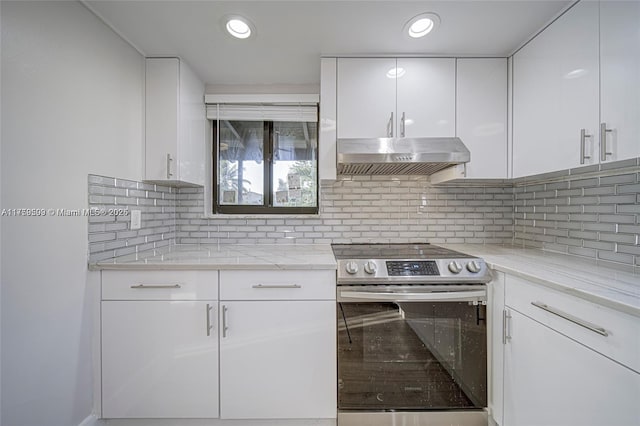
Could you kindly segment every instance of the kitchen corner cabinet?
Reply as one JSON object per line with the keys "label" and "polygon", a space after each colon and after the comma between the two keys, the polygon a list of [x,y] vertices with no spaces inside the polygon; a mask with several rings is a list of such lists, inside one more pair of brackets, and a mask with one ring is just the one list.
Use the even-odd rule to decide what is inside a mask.
{"label": "kitchen corner cabinet", "polygon": [[513,58],[513,177],[518,177],[640,156],[640,38],[638,23],[640,19],[640,3],[632,1],[583,1],[575,5],[515,54]]}
{"label": "kitchen corner cabinet", "polygon": [[[598,163],[597,150],[599,112],[598,2],[581,1],[559,18],[514,55],[513,100],[513,178],[576,167],[581,165],[581,144],[584,145],[584,164]],[[581,141],[581,134],[583,130],[588,137]]]}
{"label": "kitchen corner cabinet", "polygon": [[455,58],[337,58],[337,138],[431,137],[455,136]]}
{"label": "kitchen corner cabinet", "polygon": [[220,402],[220,415],[222,419],[309,419],[336,418],[336,331],[335,271],[220,271]]}
{"label": "kitchen corner cabinet", "polygon": [[206,124],[204,98],[204,85],[188,66],[180,58],[146,58],[145,104],[145,180],[169,185],[182,186],[204,185],[205,173],[205,132]]}
{"label": "kitchen corner cabinet", "polygon": [[638,371],[640,348],[637,327],[638,319],[544,287],[508,275],[506,279],[504,367],[504,425],[535,426],[543,425],[584,426],[628,426],[640,424],[640,375]]}
{"label": "kitchen corner cabinet", "polygon": [[217,271],[168,271],[158,272],[136,271],[102,271],[101,329],[102,367],[102,418],[218,418],[218,359],[217,304],[218,278]]}

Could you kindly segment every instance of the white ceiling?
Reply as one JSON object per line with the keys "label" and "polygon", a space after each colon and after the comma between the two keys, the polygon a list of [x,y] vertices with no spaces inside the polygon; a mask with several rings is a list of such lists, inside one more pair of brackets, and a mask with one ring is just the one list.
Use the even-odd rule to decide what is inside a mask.
{"label": "white ceiling", "polygon": [[[506,56],[573,2],[556,0],[448,1],[240,1],[130,1],[92,0],[85,3],[115,30],[147,56],[176,55],[184,59],[206,83],[219,85],[242,84],[319,84],[319,59],[321,55],[387,55]],[[442,21],[437,31],[421,39],[409,40],[403,36],[401,29],[412,16],[428,11],[437,13]],[[256,37],[248,40],[231,39],[223,29],[223,17],[229,14],[239,14],[249,19],[256,26]]]}

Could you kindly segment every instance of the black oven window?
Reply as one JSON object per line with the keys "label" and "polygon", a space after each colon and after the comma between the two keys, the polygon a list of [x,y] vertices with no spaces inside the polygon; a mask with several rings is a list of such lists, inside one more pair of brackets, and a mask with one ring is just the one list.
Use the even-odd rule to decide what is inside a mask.
{"label": "black oven window", "polygon": [[338,303],[338,342],[339,410],[419,410],[442,409],[474,409],[486,407],[487,401],[486,307],[482,305],[471,305],[467,302],[408,302],[388,303],[384,302],[352,303]]}

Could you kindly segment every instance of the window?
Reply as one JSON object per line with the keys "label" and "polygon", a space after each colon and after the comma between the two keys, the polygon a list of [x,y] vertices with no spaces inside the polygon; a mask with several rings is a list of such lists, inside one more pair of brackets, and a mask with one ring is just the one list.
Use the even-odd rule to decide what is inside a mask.
{"label": "window", "polygon": [[[240,120],[223,118],[214,121],[213,142],[214,149],[213,158],[214,171],[213,194],[213,213],[278,214],[314,214],[318,212],[318,179],[317,162],[318,128],[317,121]],[[224,116],[218,111],[217,117]]]}

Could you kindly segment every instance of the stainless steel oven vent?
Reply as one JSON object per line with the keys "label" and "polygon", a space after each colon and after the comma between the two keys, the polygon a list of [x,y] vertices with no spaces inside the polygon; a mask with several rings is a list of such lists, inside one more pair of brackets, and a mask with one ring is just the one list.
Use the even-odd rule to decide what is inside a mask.
{"label": "stainless steel oven vent", "polygon": [[445,168],[470,161],[470,152],[459,138],[378,138],[376,139],[341,139],[337,141],[337,153],[338,173],[344,175],[404,175],[409,174],[430,175]]}

